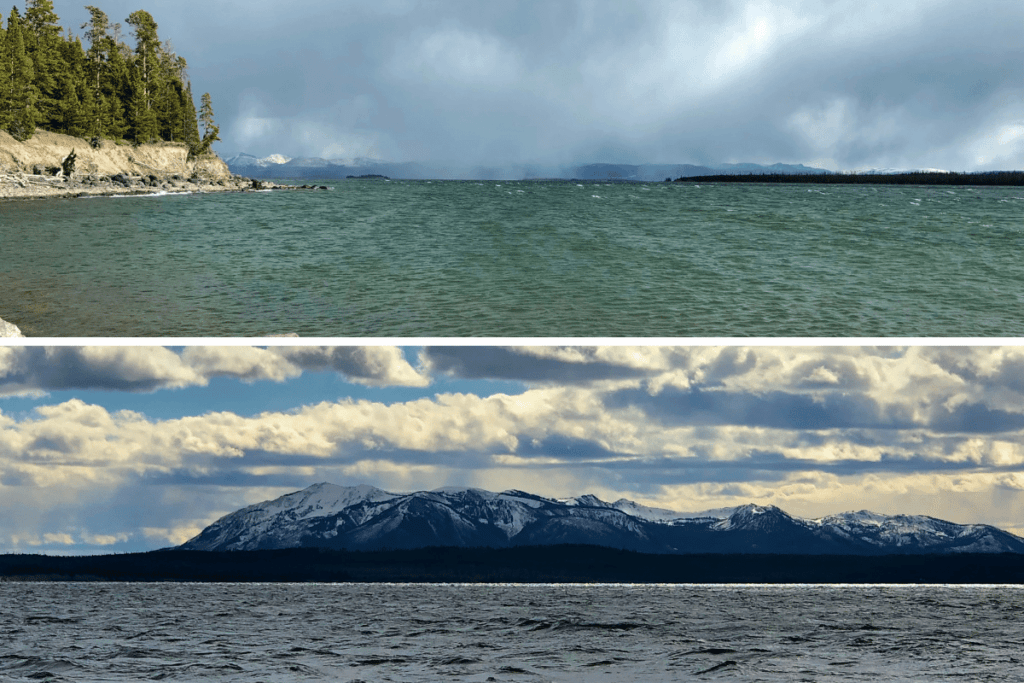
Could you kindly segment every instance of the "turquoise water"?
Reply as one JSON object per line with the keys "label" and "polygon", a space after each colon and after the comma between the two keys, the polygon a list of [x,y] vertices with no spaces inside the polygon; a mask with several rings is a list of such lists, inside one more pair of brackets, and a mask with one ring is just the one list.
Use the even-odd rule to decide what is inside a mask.
{"label": "turquoise water", "polygon": [[983,187],[631,184],[540,182],[333,181],[329,191],[0,202],[0,316],[32,336],[256,336],[293,332],[305,336],[357,337],[366,336],[1024,336],[1024,189]]}

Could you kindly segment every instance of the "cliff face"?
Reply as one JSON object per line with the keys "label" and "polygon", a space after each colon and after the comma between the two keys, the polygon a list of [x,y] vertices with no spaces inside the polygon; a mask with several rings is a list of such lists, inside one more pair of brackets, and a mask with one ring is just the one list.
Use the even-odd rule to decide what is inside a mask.
{"label": "cliff face", "polygon": [[165,142],[135,146],[128,144],[120,145],[104,139],[96,150],[86,140],[38,129],[31,139],[20,143],[7,133],[0,131],[0,172],[32,174],[36,165],[48,167],[59,166],[64,158],[74,149],[76,156],[75,175],[95,175],[110,176],[118,174],[133,176],[155,175],[160,176],[178,175],[188,177],[196,175],[209,180],[229,179],[232,175],[226,164],[217,157],[213,156],[191,161],[187,160],[187,147],[182,143]]}

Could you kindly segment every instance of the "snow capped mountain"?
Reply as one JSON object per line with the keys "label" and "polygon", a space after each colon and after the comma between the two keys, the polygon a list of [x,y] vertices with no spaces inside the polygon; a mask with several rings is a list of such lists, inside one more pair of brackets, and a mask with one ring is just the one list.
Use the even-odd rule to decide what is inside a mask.
{"label": "snow capped mountain", "polygon": [[1021,552],[1011,547],[1007,549],[1007,538],[1021,540],[1014,536],[991,526],[974,524],[960,525],[926,516],[898,515],[889,517],[866,511],[844,513],[816,520],[832,534],[850,543],[881,548],[901,548],[940,549],[945,552]]}
{"label": "snow capped mountain", "polygon": [[796,519],[775,506],[748,505],[689,514],[644,506],[625,499],[608,504],[591,494],[559,501],[515,490],[497,493],[475,488],[448,488],[403,494],[390,493],[367,485],[344,487],[321,483],[270,501],[250,506],[223,517],[181,547],[194,550],[246,550],[299,547],[350,549],[410,548],[434,546],[503,547],[522,545],[588,544],[658,553],[743,553],[852,554],[1002,552],[1024,553],[1024,539],[987,525],[961,525],[923,516],[887,516],[865,511],[844,513],[813,520]]}
{"label": "snow capped mountain", "polygon": [[245,153],[241,153],[226,160],[229,169],[241,171],[247,169],[263,169],[274,166],[286,164],[291,161],[291,158],[278,154],[273,154],[263,158],[259,158]]}
{"label": "snow capped mountain", "polygon": [[749,163],[700,166],[689,164],[643,164],[639,165],[604,163],[561,166],[530,164],[492,167],[396,162],[364,157],[340,158],[301,157],[291,158],[276,153],[261,159],[244,152],[225,160],[232,173],[258,177],[306,178],[345,178],[349,176],[382,175],[397,179],[497,179],[514,180],[534,178],[603,180],[662,181],[668,178],[721,174],[774,173],[824,173],[828,171],[797,164],[780,164],[765,165]]}
{"label": "snow capped mountain", "polygon": [[931,168],[908,169],[894,168],[873,168],[869,169],[859,169],[851,172],[854,174],[861,175],[892,175],[910,173],[950,173],[950,170]]}

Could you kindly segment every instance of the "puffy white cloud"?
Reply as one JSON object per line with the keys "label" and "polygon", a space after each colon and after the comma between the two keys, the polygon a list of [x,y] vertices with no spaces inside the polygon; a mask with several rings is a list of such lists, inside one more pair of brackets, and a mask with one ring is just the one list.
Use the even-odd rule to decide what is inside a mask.
{"label": "puffy white cloud", "polygon": [[203,346],[185,347],[180,358],[196,371],[203,381],[212,376],[227,376],[247,381],[262,380],[282,381],[300,375],[302,371],[275,348],[265,349],[253,347]]}
{"label": "puffy white cloud", "polygon": [[342,347],[307,347],[275,348],[274,352],[304,370],[315,371],[332,370],[342,374],[351,381],[372,386],[427,386],[430,381],[429,377],[413,368],[405,359],[401,350],[396,347],[379,346],[359,347],[340,346]]}

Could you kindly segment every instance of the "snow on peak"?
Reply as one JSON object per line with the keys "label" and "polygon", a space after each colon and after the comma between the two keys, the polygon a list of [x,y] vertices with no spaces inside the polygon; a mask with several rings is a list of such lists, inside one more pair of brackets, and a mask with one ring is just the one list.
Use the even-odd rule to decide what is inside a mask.
{"label": "snow on peak", "polygon": [[890,518],[884,515],[866,510],[861,510],[856,512],[846,512],[827,516],[813,521],[816,523],[836,523],[855,524],[871,526],[880,526],[886,523]]}
{"label": "snow on peak", "polygon": [[472,493],[485,498],[491,498],[497,495],[485,490],[473,487],[447,486],[438,488],[432,490],[431,493],[450,494],[457,494]]}
{"label": "snow on peak", "polygon": [[594,495],[590,494],[577,497],[564,499],[559,499],[558,502],[571,507],[596,507],[605,508],[610,507],[609,504],[604,502]]}
{"label": "snow on peak", "polygon": [[754,504],[746,504],[737,507],[731,516],[736,516],[749,517],[774,512],[782,512],[778,507],[771,505],[765,506],[761,506]]}
{"label": "snow on peak", "polygon": [[867,169],[859,169],[852,171],[853,174],[860,175],[894,175],[910,173],[950,173],[951,171],[943,169],[929,168],[919,168],[915,169],[901,168],[871,168]]}
{"label": "snow on peak", "polygon": [[280,154],[273,154],[263,158],[259,158],[247,153],[241,153],[226,160],[226,162],[229,166],[242,167],[267,167],[273,165],[279,165],[287,163],[292,159]]}
{"label": "snow on peak", "polygon": [[269,510],[293,509],[302,517],[306,518],[330,515],[349,507],[366,502],[383,502],[399,496],[389,493],[368,485],[345,487],[323,482],[263,504]]}
{"label": "snow on peak", "polygon": [[632,516],[655,522],[666,522],[677,519],[689,517],[689,514],[661,508],[655,508],[646,506],[624,498],[621,498],[610,506]]}

